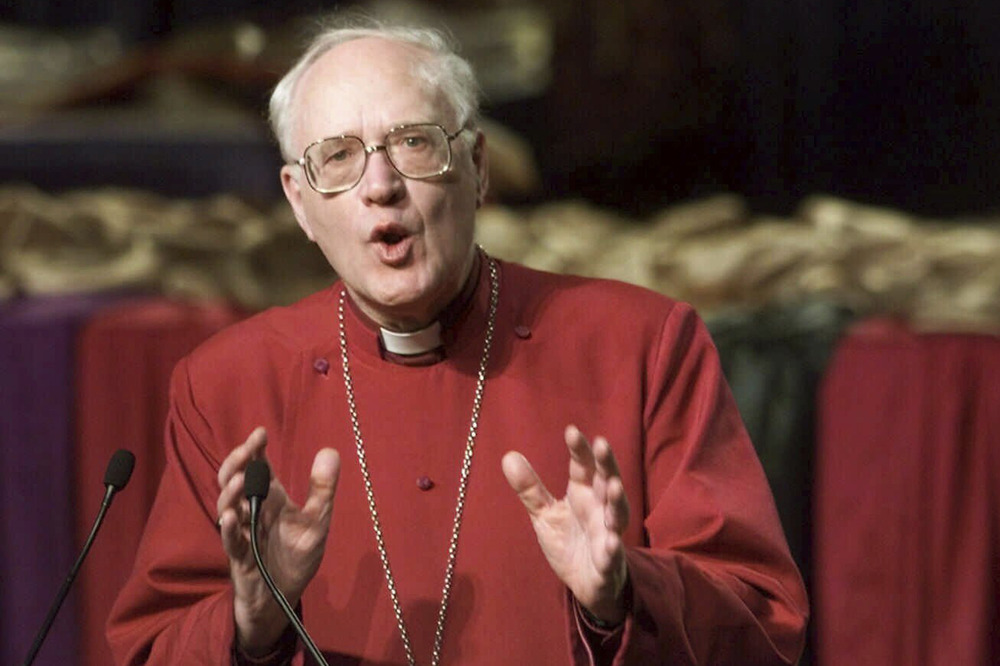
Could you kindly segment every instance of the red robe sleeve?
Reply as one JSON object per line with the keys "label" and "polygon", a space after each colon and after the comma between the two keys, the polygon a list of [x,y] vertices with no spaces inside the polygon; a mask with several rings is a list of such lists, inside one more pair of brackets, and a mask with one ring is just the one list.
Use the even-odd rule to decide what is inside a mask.
{"label": "red robe sleeve", "polygon": [[203,419],[194,400],[186,360],[177,365],[172,378],[170,407],[165,434],[165,469],[136,558],[133,573],[115,603],[108,621],[108,638],[116,663],[126,665],[231,664],[234,638],[233,597],[228,564],[216,526],[217,470],[226,451],[207,448],[215,441],[210,425]]}
{"label": "red robe sleeve", "polygon": [[[645,478],[643,515],[644,544],[628,546],[626,554],[629,573],[628,612],[620,647],[613,659],[614,666],[652,664],[795,664],[803,648],[808,605],[803,582],[791,557],[764,473],[750,442],[721,369],[717,353],[704,324],[688,306],[677,303],[666,318],[658,347],[650,361],[644,419],[645,438],[642,454]],[[569,618],[570,647],[577,664],[594,664],[575,617]],[[633,505],[633,516],[641,515]]]}

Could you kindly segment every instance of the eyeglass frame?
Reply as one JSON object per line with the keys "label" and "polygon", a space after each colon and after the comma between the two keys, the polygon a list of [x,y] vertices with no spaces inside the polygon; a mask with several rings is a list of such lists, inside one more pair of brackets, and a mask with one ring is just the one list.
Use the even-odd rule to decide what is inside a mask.
{"label": "eyeglass frame", "polygon": [[[301,166],[310,187],[319,194],[338,194],[351,190],[359,184],[364,176],[370,155],[376,152],[383,151],[391,167],[402,177],[413,180],[426,180],[440,176],[448,172],[451,168],[453,161],[452,141],[465,131],[471,129],[468,125],[464,125],[455,132],[450,134],[443,126],[437,123],[409,123],[395,126],[387,130],[383,139],[383,143],[370,145],[366,144],[362,138],[355,135],[345,134],[326,137],[316,140],[306,146],[300,158],[286,164]],[[448,152],[448,158],[445,166],[436,172],[425,176],[415,177],[406,175],[398,168],[390,154],[385,142],[387,137],[394,132],[415,127],[436,127],[445,135]],[[364,154],[364,162],[358,177],[351,185],[337,189],[321,189],[315,184],[306,165],[307,159],[306,155],[312,147],[333,139],[355,139],[362,145]]]}

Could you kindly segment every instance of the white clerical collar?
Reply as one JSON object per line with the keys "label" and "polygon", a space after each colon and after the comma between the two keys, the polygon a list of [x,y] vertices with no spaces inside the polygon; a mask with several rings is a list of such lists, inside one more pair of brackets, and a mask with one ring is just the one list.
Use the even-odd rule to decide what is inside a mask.
{"label": "white clerical collar", "polygon": [[410,356],[417,355],[432,351],[442,346],[442,324],[436,320],[432,324],[421,330],[403,333],[391,331],[380,327],[380,336],[384,347],[387,352],[403,356]]}

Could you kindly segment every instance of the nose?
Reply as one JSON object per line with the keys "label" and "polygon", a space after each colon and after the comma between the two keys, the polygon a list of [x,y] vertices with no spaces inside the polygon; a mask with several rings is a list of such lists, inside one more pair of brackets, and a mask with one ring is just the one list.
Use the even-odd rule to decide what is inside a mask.
{"label": "nose", "polygon": [[377,146],[368,154],[366,167],[359,186],[362,196],[367,203],[383,205],[393,203],[401,197],[406,189],[402,177],[391,164],[383,146]]}

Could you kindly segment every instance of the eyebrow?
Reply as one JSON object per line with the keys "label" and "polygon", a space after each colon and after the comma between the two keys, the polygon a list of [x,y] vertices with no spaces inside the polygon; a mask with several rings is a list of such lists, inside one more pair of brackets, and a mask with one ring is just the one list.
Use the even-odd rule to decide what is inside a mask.
{"label": "eyebrow", "polygon": [[[381,133],[382,139],[391,130],[406,126],[431,124],[429,125],[438,125],[445,127],[443,122],[432,120],[408,120],[391,123],[388,128]],[[337,133],[326,134],[316,140],[345,136],[349,136],[363,139],[360,132],[348,130]]]}

